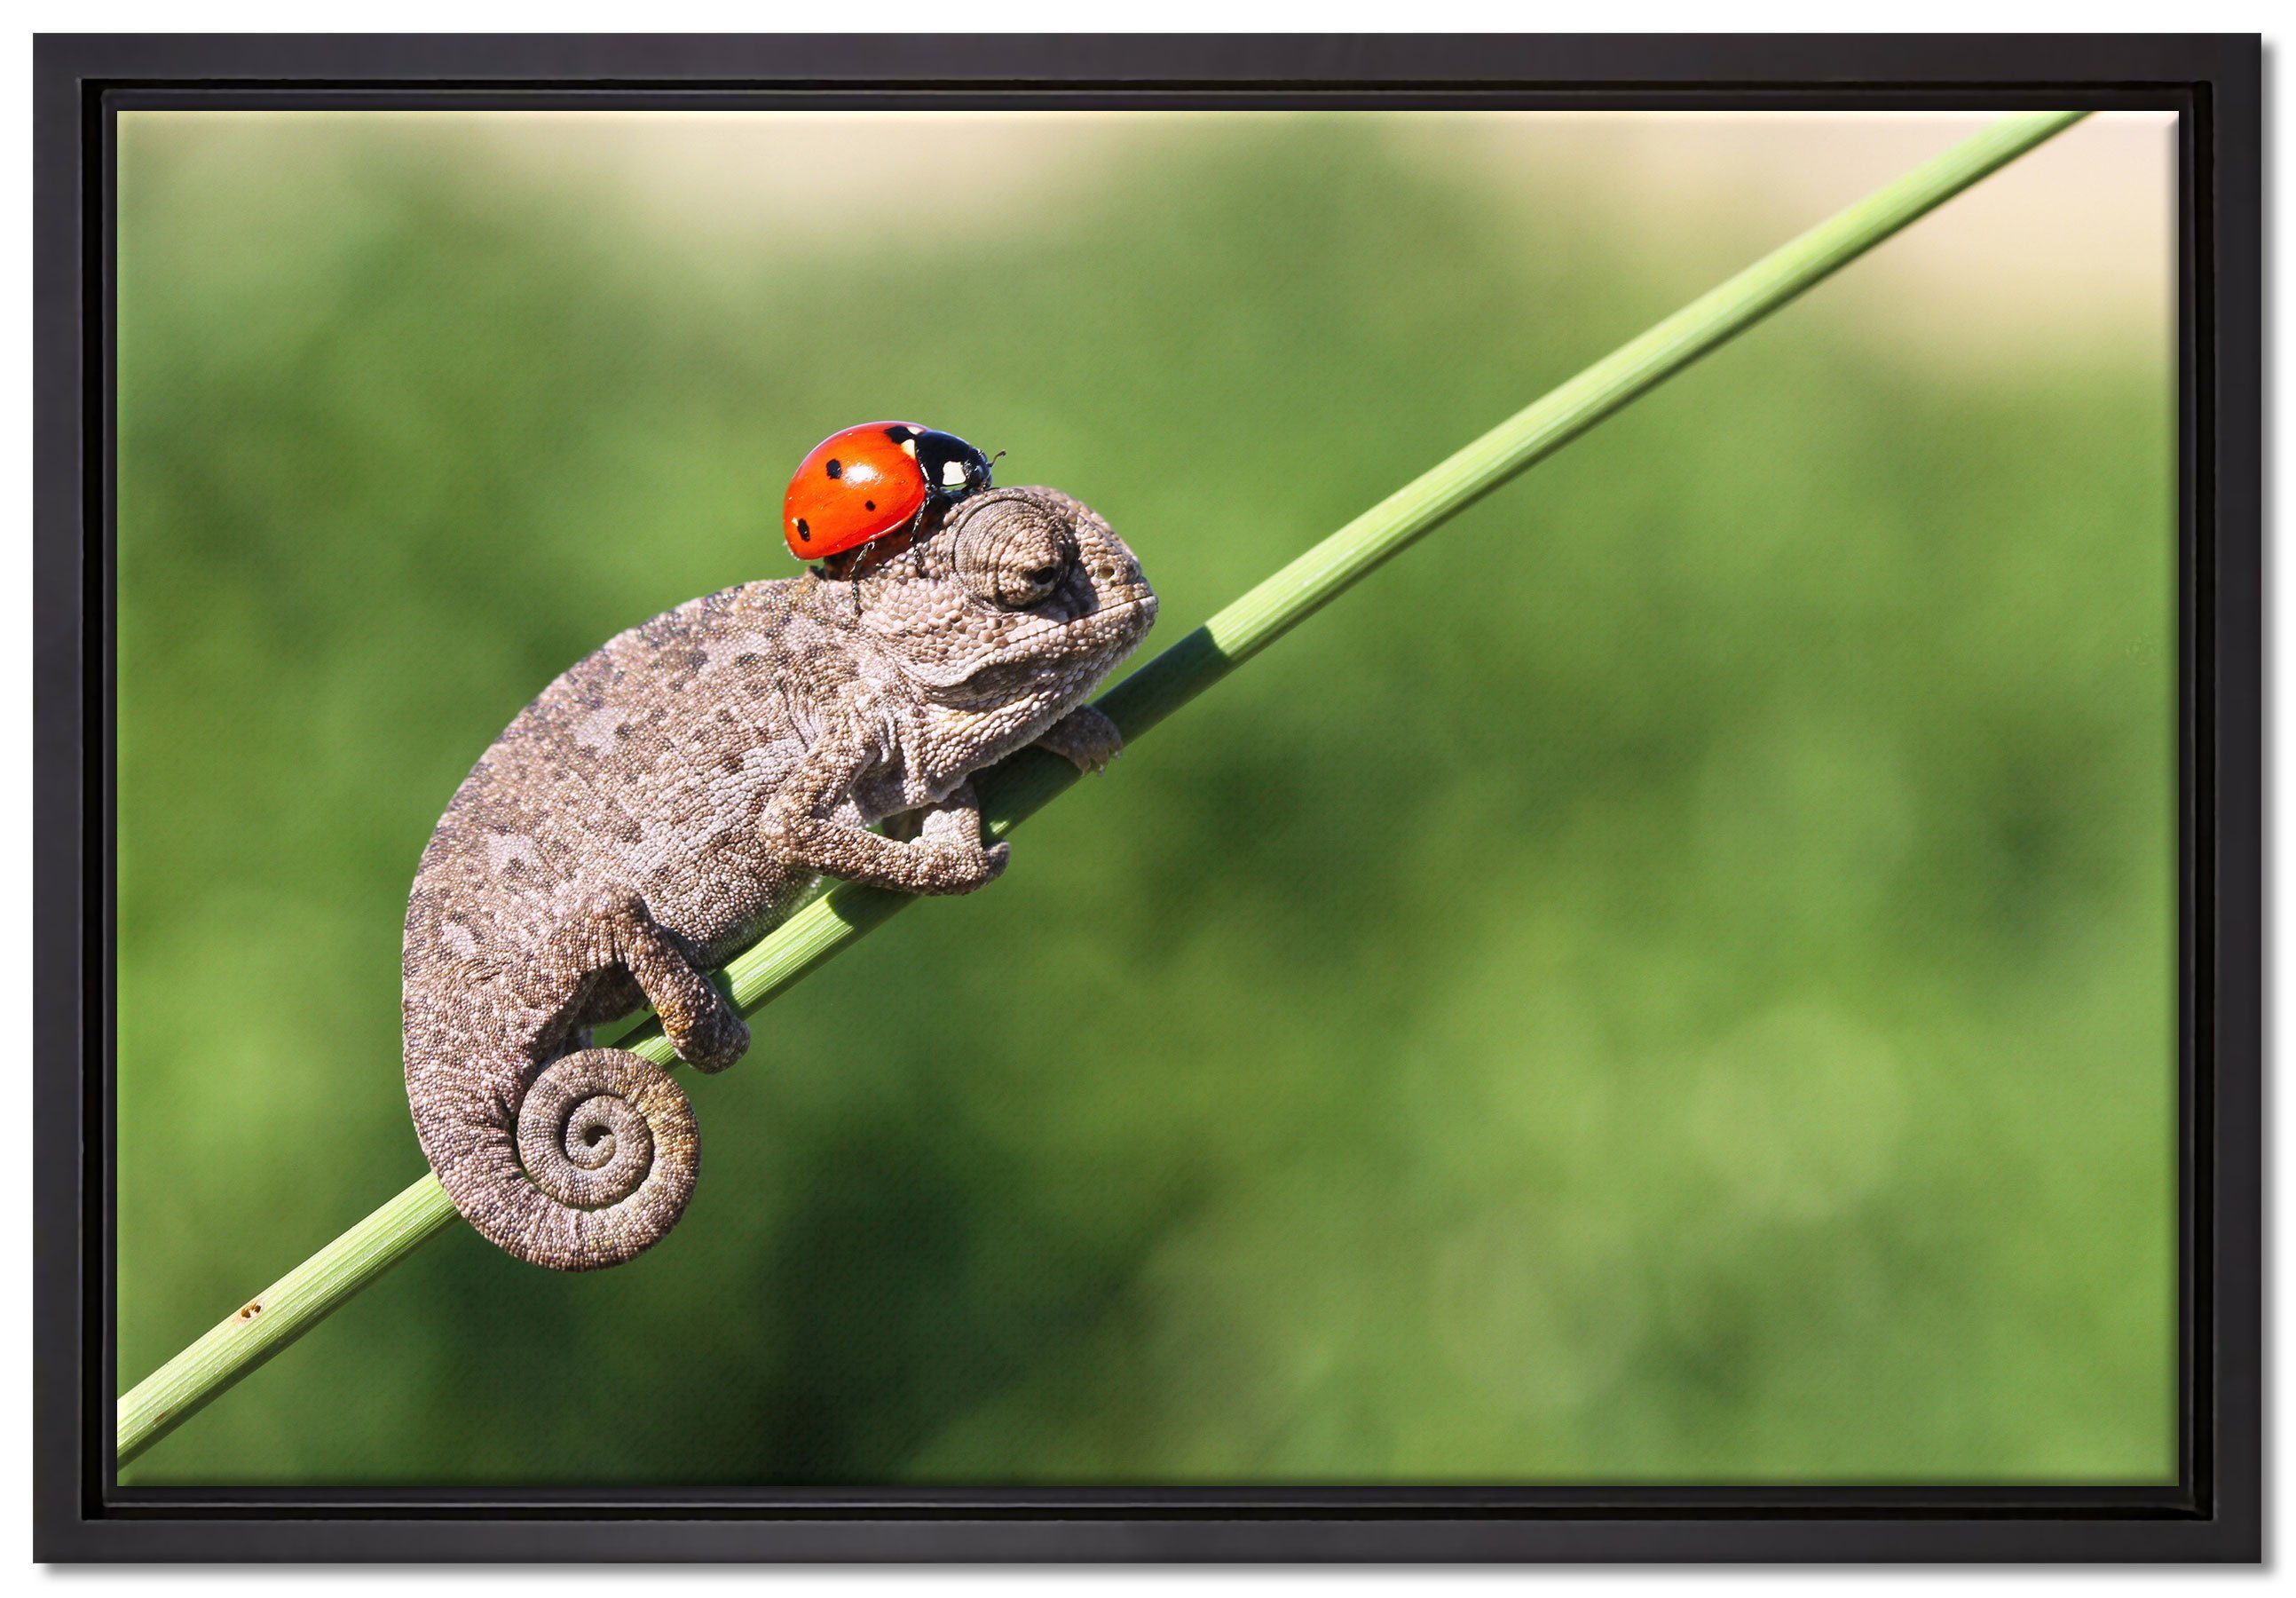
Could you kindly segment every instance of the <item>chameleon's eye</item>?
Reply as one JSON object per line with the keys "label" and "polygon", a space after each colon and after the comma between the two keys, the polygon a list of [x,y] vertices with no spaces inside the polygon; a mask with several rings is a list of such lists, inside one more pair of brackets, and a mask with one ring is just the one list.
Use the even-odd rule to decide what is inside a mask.
{"label": "chameleon's eye", "polygon": [[1078,558],[1075,542],[1068,528],[1030,501],[990,496],[957,524],[956,563],[961,578],[978,598],[1004,609],[1024,609],[1041,603],[1058,591]]}
{"label": "chameleon's eye", "polygon": [[1000,585],[999,600],[1009,608],[1026,608],[1039,603],[1050,597],[1058,585],[1063,567],[1047,563],[1006,577]]}

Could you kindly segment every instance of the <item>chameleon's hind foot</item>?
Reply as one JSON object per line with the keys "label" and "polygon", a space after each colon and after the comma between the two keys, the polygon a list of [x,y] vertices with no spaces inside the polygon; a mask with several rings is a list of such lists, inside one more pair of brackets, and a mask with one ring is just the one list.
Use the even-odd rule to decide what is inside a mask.
{"label": "chameleon's hind foot", "polygon": [[666,1037],[680,1059],[708,1074],[721,1071],[742,1058],[750,1042],[750,1029],[728,998],[693,960],[683,945],[665,933],[638,900],[631,899],[602,910],[596,919],[614,959],[627,969],[661,1022]]}
{"label": "chameleon's hind foot", "polygon": [[744,1056],[752,1037],[747,1023],[719,993],[718,1004],[709,1007],[701,1017],[682,1029],[682,1034],[669,1033],[669,1040],[681,1060],[705,1073],[714,1073],[730,1067]]}

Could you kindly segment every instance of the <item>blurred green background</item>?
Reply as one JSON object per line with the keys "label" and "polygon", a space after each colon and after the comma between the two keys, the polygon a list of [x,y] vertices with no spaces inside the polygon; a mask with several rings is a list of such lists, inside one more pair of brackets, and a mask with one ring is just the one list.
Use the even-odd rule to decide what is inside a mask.
{"label": "blurred green background", "polygon": [[[619,1272],[565,1278],[512,1263],[457,1226],[126,1473],[134,1484],[2169,1480],[2174,1474],[2173,334],[2166,283],[2165,133],[2087,124],[1437,532],[1030,825],[994,890],[912,911],[765,1012],[745,1064],[693,1090],[708,1152],[693,1208],[665,1245]],[[1760,251],[1965,132],[1935,118],[567,118],[129,113],[120,124],[119,1359],[123,1388],[420,1172],[397,1060],[399,918],[427,831],[478,753],[548,679],[615,631],[698,593],[791,570],[775,530],[785,474],[818,436],[858,418],[913,416],[1008,452],[999,477],[1078,492],[1133,542],[1165,603],[1144,658],[1365,505]]]}

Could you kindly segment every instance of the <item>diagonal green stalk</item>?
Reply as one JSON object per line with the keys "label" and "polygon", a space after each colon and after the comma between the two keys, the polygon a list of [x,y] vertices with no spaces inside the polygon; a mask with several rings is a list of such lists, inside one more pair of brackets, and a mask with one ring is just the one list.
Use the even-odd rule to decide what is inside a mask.
{"label": "diagonal green stalk", "polygon": [[[1391,556],[1477,499],[1955,195],[2081,119],[2081,111],[2008,116],[1780,248],[1573,377],[1332,534],[1164,651],[1098,702],[1131,742]],[[123,1466],[457,1218],[435,1177],[426,1174],[234,1313],[127,1394],[117,1404],[117,1460]],[[911,901],[898,894],[844,885],[815,900],[728,965],[722,976],[744,1012],[764,1005]],[[1064,761],[1028,750],[976,778],[985,819],[1001,837],[1078,778]],[[626,1045],[666,1066],[676,1063],[659,1027],[650,1024]]]}

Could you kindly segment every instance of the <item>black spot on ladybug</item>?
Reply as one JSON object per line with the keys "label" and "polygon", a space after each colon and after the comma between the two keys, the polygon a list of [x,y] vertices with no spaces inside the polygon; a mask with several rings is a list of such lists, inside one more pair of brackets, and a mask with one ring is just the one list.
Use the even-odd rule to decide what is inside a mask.
{"label": "black spot on ladybug", "polygon": [[842,465],[840,460],[832,457],[826,464],[826,474],[832,479],[840,479],[842,474]]}
{"label": "black spot on ladybug", "polygon": [[800,517],[796,523],[799,535],[801,541],[809,541],[809,530],[807,521]]}
{"label": "black spot on ladybug", "polygon": [[876,507],[873,500],[865,501],[865,507],[866,510],[873,512],[875,510]]}

